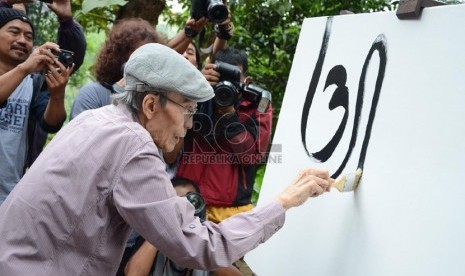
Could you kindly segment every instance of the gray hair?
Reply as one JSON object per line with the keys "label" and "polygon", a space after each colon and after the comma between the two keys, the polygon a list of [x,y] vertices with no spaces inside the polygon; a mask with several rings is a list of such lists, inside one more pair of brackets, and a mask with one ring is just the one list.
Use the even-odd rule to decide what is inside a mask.
{"label": "gray hair", "polygon": [[[133,90],[127,90],[122,93],[119,93],[112,96],[113,101],[112,101],[114,105],[122,104],[126,106],[135,116],[142,111],[142,104],[143,100],[146,96],[150,94],[159,96],[158,95],[161,93],[153,91],[140,92]],[[164,107],[168,100],[164,97],[159,97],[160,106]]]}

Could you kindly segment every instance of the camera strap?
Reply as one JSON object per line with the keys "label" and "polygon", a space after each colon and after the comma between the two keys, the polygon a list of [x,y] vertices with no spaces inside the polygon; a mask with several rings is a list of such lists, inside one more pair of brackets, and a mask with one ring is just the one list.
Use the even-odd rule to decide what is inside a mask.
{"label": "camera strap", "polygon": [[[35,161],[32,155],[32,151],[34,143],[36,127],[37,118],[34,117],[31,111],[29,111],[28,121],[27,128],[27,140],[26,161],[23,170],[25,172],[27,167],[29,167]],[[30,106],[31,108],[37,102],[38,96],[45,80],[43,74],[34,73],[30,75],[33,81],[33,88]]]}

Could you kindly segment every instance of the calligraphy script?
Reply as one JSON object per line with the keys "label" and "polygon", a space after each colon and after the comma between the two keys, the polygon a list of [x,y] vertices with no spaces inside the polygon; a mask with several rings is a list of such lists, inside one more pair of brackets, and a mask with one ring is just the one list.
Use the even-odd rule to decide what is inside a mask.
{"label": "calligraphy script", "polygon": [[[301,134],[303,145],[308,156],[313,159],[323,163],[327,161],[332,155],[339,144],[346,128],[349,116],[349,89],[346,85],[347,77],[347,72],[344,66],[338,65],[331,68],[327,75],[324,90],[334,84],[336,87],[328,105],[329,110],[333,110],[341,106],[344,110],[344,114],[338,128],[330,140],[321,150],[314,152],[309,152],[307,144],[307,132],[309,112],[318,86],[327,50],[331,32],[332,21],[333,17],[328,17],[319,54],[303,107],[301,123]],[[356,144],[361,114],[364,102],[365,84],[367,69],[375,51],[379,54],[379,66],[370,111],[368,117],[367,124],[358,162],[358,168],[363,169],[365,158],[377,107],[385,72],[387,60],[387,52],[386,48],[387,42],[386,38],[383,34],[379,34],[375,39],[365,59],[359,81],[358,90],[356,99],[355,112],[352,132],[348,148],[344,158],[339,167],[332,175],[333,178],[339,176],[344,169],[349,159]],[[309,132],[309,136],[313,134]]]}

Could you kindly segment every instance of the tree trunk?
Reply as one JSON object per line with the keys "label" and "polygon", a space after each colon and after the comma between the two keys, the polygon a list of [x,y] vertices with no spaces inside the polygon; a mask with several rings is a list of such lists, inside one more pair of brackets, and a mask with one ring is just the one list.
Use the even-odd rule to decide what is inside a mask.
{"label": "tree trunk", "polygon": [[155,26],[158,24],[158,18],[161,13],[166,6],[165,0],[129,0],[127,4],[120,9],[116,17],[116,20],[124,18],[137,17],[143,18]]}

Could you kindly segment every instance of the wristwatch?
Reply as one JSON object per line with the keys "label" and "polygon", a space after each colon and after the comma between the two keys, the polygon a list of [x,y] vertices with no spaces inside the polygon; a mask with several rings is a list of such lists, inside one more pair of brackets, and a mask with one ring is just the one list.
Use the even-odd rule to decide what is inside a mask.
{"label": "wristwatch", "polygon": [[184,30],[185,34],[186,37],[193,38],[198,34],[198,32],[194,30],[189,26],[186,26]]}

